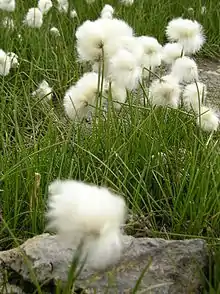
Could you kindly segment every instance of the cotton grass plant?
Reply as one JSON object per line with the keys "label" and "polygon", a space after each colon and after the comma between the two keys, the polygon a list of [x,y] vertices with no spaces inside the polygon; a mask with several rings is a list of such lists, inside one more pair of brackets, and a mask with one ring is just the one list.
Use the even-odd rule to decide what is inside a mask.
{"label": "cotton grass plant", "polygon": [[[45,225],[45,210],[47,210],[48,186],[55,179],[71,179],[108,187],[116,194],[124,196],[130,211],[134,214],[147,218],[145,226],[138,225],[139,229],[131,229],[132,234],[172,238],[200,237],[206,239],[215,250],[219,243],[219,165],[219,128],[218,110],[208,104],[209,90],[206,85],[201,82],[195,57],[195,50],[204,41],[204,32],[208,33],[206,41],[201,49],[211,54],[219,43],[216,31],[218,20],[216,12],[211,5],[206,5],[206,17],[200,15],[201,7],[195,9],[196,25],[194,30],[195,20],[182,38],[169,39],[166,35],[169,24],[166,19],[172,20],[170,10],[175,15],[174,19],[182,15],[182,19],[188,19],[188,15],[176,3],[171,4],[163,0],[159,3],[136,1],[130,6],[117,0],[117,5],[110,1],[114,12],[109,8],[101,14],[104,8],[98,0],[88,3],[76,0],[66,8],[65,1],[55,2],[47,14],[42,14],[42,25],[37,29],[22,23],[29,9],[37,6],[37,2],[29,3],[17,0],[14,12],[1,10],[1,15],[12,19],[14,23],[13,30],[3,26],[0,38],[4,57],[1,65],[10,67],[8,74],[1,76],[1,154],[0,158],[1,204],[4,219],[13,234],[13,239],[3,224],[1,228],[1,247],[9,248],[17,244],[14,239],[21,243],[27,238],[44,231]],[[78,88],[79,82],[87,73],[96,76],[93,86],[90,82]],[[9,52],[14,52],[18,57],[19,66],[14,68],[5,56]],[[196,45],[189,51],[187,39],[192,36],[192,31],[202,37],[202,41],[195,37]],[[40,187],[35,191],[35,172],[41,175]],[[49,30],[55,26],[61,35],[54,37]],[[67,108],[73,115],[69,116],[63,107],[66,99],[70,102]],[[70,13],[74,9],[78,18],[72,18]],[[215,280],[215,290],[218,286],[218,276]],[[75,90],[69,96],[68,92],[71,88]],[[200,22],[206,27],[203,32]],[[165,64],[168,71],[162,71]],[[77,89],[80,95],[73,95]],[[53,99],[48,99],[53,91]],[[187,8],[189,3],[185,1],[184,4]]]}

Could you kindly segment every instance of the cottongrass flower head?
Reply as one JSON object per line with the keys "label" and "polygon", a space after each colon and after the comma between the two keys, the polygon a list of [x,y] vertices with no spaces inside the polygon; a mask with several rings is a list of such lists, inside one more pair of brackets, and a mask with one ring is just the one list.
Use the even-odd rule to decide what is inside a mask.
{"label": "cottongrass flower head", "polygon": [[[147,36],[142,36],[138,38],[138,40],[143,47],[144,53],[142,59],[142,67],[145,68],[153,70],[156,67],[161,65],[161,53],[162,47],[161,45],[156,38]],[[144,71],[146,72],[148,76],[148,72]]]}
{"label": "cottongrass flower head", "polygon": [[49,219],[48,228],[56,231],[63,241],[75,245],[79,245],[80,241],[84,241],[86,253],[88,254],[87,258],[87,262],[90,267],[97,269],[104,269],[108,266],[115,263],[120,259],[122,247],[120,227],[124,224],[126,213],[126,205],[123,198],[111,192],[106,188],[92,185],[72,180],[56,180],[49,185],[49,194],[47,218]]}
{"label": "cottongrass flower head", "polygon": [[7,58],[11,59],[10,60],[11,66],[11,68],[17,68],[19,66],[18,55],[13,52],[8,52],[7,54]]}
{"label": "cottongrass flower head", "polygon": [[121,86],[121,85],[116,82],[111,84],[111,92],[113,103],[113,107],[114,105],[115,110],[119,111],[124,103],[126,102],[127,96],[126,88]]}
{"label": "cottongrass flower head", "polygon": [[170,21],[166,29],[166,34],[169,40],[173,42],[177,42],[181,44],[183,47],[184,53],[189,54],[193,54],[200,50],[205,41],[205,38],[203,34],[203,30],[201,25],[196,21],[193,21],[188,19],[178,18],[177,18]]}
{"label": "cottongrass flower head", "polygon": [[74,10],[74,9],[70,11],[70,17],[74,19],[78,17],[76,10]]}
{"label": "cottongrass flower head", "polygon": [[178,79],[180,83],[183,82],[190,83],[194,81],[198,81],[198,70],[196,62],[191,58],[190,57],[182,56],[184,57],[177,58],[173,64],[171,71],[171,75],[172,75]]}
{"label": "cottongrass flower head", "polygon": [[202,6],[201,9],[201,13],[202,15],[206,14],[207,11],[206,6]]}
{"label": "cottongrass flower head", "polygon": [[15,10],[15,6],[16,6],[15,0],[0,0],[0,9],[5,11],[12,12]]}
{"label": "cottongrass flower head", "polygon": [[[75,120],[82,120],[83,118],[87,118],[89,114],[94,112],[97,102],[98,83],[99,79],[99,75],[93,72],[86,73],[78,80],[76,84],[70,87],[66,92],[64,98],[64,108],[67,115],[70,119]],[[104,84],[104,90],[106,88]]]}
{"label": "cottongrass flower head", "polygon": [[13,19],[9,17],[4,17],[6,18],[3,18],[2,22],[2,26],[5,28],[7,28],[11,30],[15,29],[14,28],[14,23]]}
{"label": "cottongrass flower head", "polygon": [[43,14],[47,14],[50,9],[51,9],[53,5],[51,0],[39,0],[38,3],[38,7],[41,11]]}
{"label": "cottongrass flower head", "polygon": [[110,40],[107,42],[106,43],[104,48],[105,52],[105,55],[107,58],[108,59],[112,57],[116,54],[117,54],[119,50],[123,49],[126,50],[131,53],[136,60],[137,60],[137,64],[138,64],[141,66],[144,54],[144,49],[142,45],[139,41],[139,39],[133,36],[120,36],[116,38],[114,38],[114,41]]}
{"label": "cottongrass flower head", "polygon": [[87,20],[79,27],[78,28],[76,32],[77,46],[77,50],[79,57],[80,61],[89,61],[94,62],[100,60],[103,54],[103,48],[105,40],[105,35],[102,27],[96,22],[91,21]]}
{"label": "cottongrass flower head", "polygon": [[43,22],[43,15],[40,9],[38,8],[30,8],[27,13],[23,22],[26,25],[32,28],[40,28],[42,26]]}
{"label": "cottongrass flower head", "polygon": [[52,27],[50,30],[51,34],[53,34],[55,36],[61,36],[59,31],[56,27]]}
{"label": "cottongrass flower head", "polygon": [[183,48],[181,44],[177,43],[168,43],[164,45],[162,49],[162,61],[167,64],[173,64],[176,59],[180,57],[181,57],[182,52]]}
{"label": "cottongrass flower head", "polygon": [[93,4],[96,0],[86,0],[86,3],[89,4]]}
{"label": "cottongrass flower head", "polygon": [[11,66],[11,60],[7,55],[4,50],[0,49],[0,75],[3,76],[7,76],[9,74]]}
{"label": "cottongrass flower head", "polygon": [[126,6],[131,6],[134,2],[134,0],[120,0],[121,4],[122,4]]}
{"label": "cottongrass flower head", "polygon": [[205,106],[202,106],[200,110],[200,114],[197,119],[197,125],[201,127],[201,129],[207,132],[212,132],[217,131],[217,130],[219,126],[219,118],[215,111]]}
{"label": "cottongrass flower head", "polygon": [[130,90],[136,89],[139,81],[140,81],[142,73],[142,69],[139,64],[137,58],[131,53],[127,50],[123,49],[119,49],[116,54],[110,59],[108,67],[108,78],[110,82],[116,83],[122,87],[127,89]]}
{"label": "cottongrass flower head", "polygon": [[32,94],[33,97],[36,97],[41,99],[43,98],[47,100],[48,101],[50,101],[52,98],[53,92],[52,88],[51,88],[46,80],[43,80],[38,86],[38,87]]}
{"label": "cottongrass flower head", "polygon": [[59,12],[63,13],[67,13],[69,8],[69,4],[68,0],[57,0],[57,4],[58,4],[57,8],[59,11]]}
{"label": "cottongrass flower head", "polygon": [[114,37],[121,37],[125,36],[128,37],[132,37],[134,34],[133,29],[123,20],[115,18],[111,19],[97,19],[96,22],[98,22],[100,26],[102,26],[108,38],[108,40],[113,40],[114,43]]}
{"label": "cottongrass flower head", "polygon": [[111,19],[113,18],[114,10],[114,9],[111,5],[107,4],[103,7],[103,8],[101,12],[101,18],[106,18]]}
{"label": "cottongrass flower head", "polygon": [[109,59],[115,52],[118,47],[117,43],[114,39],[119,40],[119,37],[133,36],[133,30],[128,24],[121,20],[115,19],[102,19],[100,18],[95,21],[91,21],[87,20],[78,28],[76,32],[77,46],[77,50],[79,57],[79,61],[89,61],[93,63],[98,61],[104,57],[103,55],[108,55]]}
{"label": "cottongrass flower head", "polygon": [[192,109],[197,113],[198,113],[201,106],[206,97],[207,93],[207,88],[205,84],[200,82],[195,82],[197,83],[192,83],[187,85],[184,89],[183,94],[183,102],[186,107],[188,110]]}
{"label": "cottongrass flower head", "polygon": [[151,105],[162,106],[168,106],[172,108],[177,108],[179,104],[181,90],[177,79],[171,75],[167,75],[162,77],[159,79],[154,80],[150,86],[149,91],[149,101],[153,104]]}

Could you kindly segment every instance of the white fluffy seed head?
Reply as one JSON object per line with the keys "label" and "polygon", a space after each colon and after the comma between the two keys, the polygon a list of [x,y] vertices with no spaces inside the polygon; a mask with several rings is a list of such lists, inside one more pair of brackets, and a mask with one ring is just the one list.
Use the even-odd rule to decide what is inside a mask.
{"label": "white fluffy seed head", "polygon": [[16,6],[15,0],[0,0],[0,9],[5,11],[12,12],[15,10],[15,6]]}
{"label": "white fluffy seed head", "polygon": [[76,32],[77,45],[77,49],[80,60],[85,61],[89,61],[93,62],[97,61],[102,57],[103,53],[103,48],[105,40],[105,35],[102,28],[101,28],[97,22],[95,22],[87,20],[88,21],[84,22],[80,27],[79,26]]}
{"label": "white fluffy seed head", "polygon": [[51,0],[39,0],[38,3],[38,7],[41,11],[43,14],[47,14],[50,9],[51,9],[53,5]]}
{"label": "white fluffy seed head", "polygon": [[142,60],[142,66],[148,68],[154,68],[161,65],[161,53],[162,47],[161,45],[156,38],[147,36],[142,36],[138,38],[138,40],[143,48],[144,52]]}
{"label": "white fluffy seed head", "polygon": [[[87,117],[89,113],[93,113],[95,109],[98,87],[98,81],[99,77],[97,73],[93,72],[88,72],[90,73],[85,73],[75,85],[70,87],[66,92],[64,98],[64,108],[67,115],[70,119],[75,120],[82,120],[82,119]],[[105,84],[104,87],[105,89]]]}
{"label": "white fluffy seed head", "polygon": [[17,68],[19,66],[18,55],[13,52],[8,52],[7,54],[7,58],[11,59],[10,60],[11,66],[11,68]]}
{"label": "white fluffy seed head", "polygon": [[118,112],[121,108],[123,103],[124,104],[126,102],[127,96],[126,89],[119,84],[115,83],[112,83],[111,86],[111,90],[112,98],[114,107]]}
{"label": "white fluffy seed head", "polygon": [[120,0],[121,3],[126,6],[131,6],[134,2],[134,0]]}
{"label": "white fluffy seed head", "polygon": [[51,34],[53,34],[55,36],[60,36],[60,32],[59,31],[56,27],[52,27],[50,30]]}
{"label": "white fluffy seed head", "polygon": [[193,83],[186,86],[183,92],[183,100],[184,104],[189,111],[192,108],[197,114],[199,111],[199,109],[205,99],[207,94],[207,90],[206,85],[200,82],[196,82],[198,83]]}
{"label": "white fluffy seed head", "polygon": [[114,39],[114,42],[111,41],[113,40],[109,40],[106,44],[104,49],[106,58],[108,59],[112,57],[118,53],[121,49],[125,50],[132,54],[133,56],[136,60],[137,64],[138,64],[141,66],[143,58],[144,52],[144,50],[142,45],[139,41],[138,43],[138,38],[131,36],[121,36],[119,37]]}
{"label": "white fluffy seed head", "polygon": [[141,67],[140,67],[138,62],[134,55],[127,50],[123,49],[121,49],[110,59],[108,69],[108,78],[111,82],[116,83],[129,90],[132,90],[136,88],[141,77],[142,71]]}
{"label": "white fluffy seed head", "polygon": [[207,11],[206,6],[202,6],[201,9],[201,13],[202,15],[206,14]]}
{"label": "white fluffy seed head", "polygon": [[44,98],[48,101],[52,99],[52,88],[51,88],[46,80],[43,80],[38,86],[38,87],[32,94],[33,97]]}
{"label": "white fluffy seed head", "polygon": [[162,61],[167,64],[173,64],[173,63],[177,58],[181,57],[182,52],[183,48],[181,44],[177,43],[168,43],[164,45],[162,51]]}
{"label": "white fluffy seed head", "polygon": [[43,22],[43,15],[40,9],[38,8],[30,8],[27,13],[23,22],[26,25],[32,28],[40,28],[42,26]]}
{"label": "white fluffy seed head", "polygon": [[95,21],[86,21],[76,30],[77,48],[78,53],[80,61],[84,61],[97,62],[103,55],[108,55],[110,50],[114,51],[118,46],[116,41],[115,43],[115,39],[119,40],[119,37],[133,36],[133,31],[131,27],[122,20],[114,19],[104,19],[100,18]]}
{"label": "white fluffy seed head", "polygon": [[1,76],[5,76],[8,75],[11,67],[11,60],[7,55],[1,48],[0,51],[0,74]]}
{"label": "white fluffy seed head", "polygon": [[49,185],[49,200],[48,205],[49,209],[47,215],[49,220],[48,227],[54,230],[59,234],[66,235],[67,239],[70,234],[73,239],[77,236],[85,237],[91,235],[89,236],[99,237],[113,231],[118,231],[125,220],[126,210],[125,200],[121,197],[112,193],[106,188],[95,186],[72,180],[63,180],[65,181],[56,180]]}
{"label": "white fluffy seed head", "polygon": [[194,81],[198,81],[198,70],[196,62],[191,58],[184,56],[183,57],[177,58],[173,64],[171,71],[171,75],[172,75],[180,81],[178,82],[184,82],[189,83]]}
{"label": "white fluffy seed head", "polygon": [[149,89],[149,100],[153,105],[160,106],[168,106],[173,108],[177,108],[179,104],[179,102],[181,90],[177,79],[170,75],[166,75],[168,76],[164,76],[160,79],[153,81]]}
{"label": "white fluffy seed head", "polygon": [[201,127],[201,129],[207,132],[210,132],[217,131],[217,130],[219,126],[219,119],[216,113],[211,109],[205,106],[202,106],[200,110],[200,115],[197,119],[197,125]]}
{"label": "white fluffy seed head", "polygon": [[101,12],[101,18],[106,18],[111,19],[113,18],[114,10],[114,9],[111,5],[107,4],[103,7],[103,8]]}
{"label": "white fluffy seed head", "polygon": [[114,41],[114,35],[115,37],[126,36],[133,36],[133,29],[124,21],[120,19],[114,18],[111,20],[106,20],[98,19],[97,22],[101,25],[99,26],[103,26],[103,28],[108,39],[112,39],[113,43]]}
{"label": "white fluffy seed head", "polygon": [[183,47],[185,53],[188,54],[193,54],[200,50],[205,41],[205,39],[203,33],[202,27],[197,21],[193,21],[188,19],[178,18],[177,18],[170,21],[166,29],[166,34],[169,40],[173,42],[177,42],[181,44]]}
{"label": "white fluffy seed head", "polygon": [[69,8],[69,4],[68,0],[57,0],[57,5],[58,3],[57,9],[58,7],[59,12],[63,13],[67,13]]}
{"label": "white fluffy seed head", "polygon": [[76,9],[75,11],[74,9],[70,11],[70,17],[74,19],[75,17],[76,19],[78,15],[77,14]]}
{"label": "white fluffy seed head", "polygon": [[100,237],[90,241],[86,244],[88,254],[87,263],[92,270],[103,270],[107,268],[112,265],[115,265],[120,259],[123,250],[122,237],[120,230],[112,229],[114,230],[111,230],[106,233],[100,235]]}

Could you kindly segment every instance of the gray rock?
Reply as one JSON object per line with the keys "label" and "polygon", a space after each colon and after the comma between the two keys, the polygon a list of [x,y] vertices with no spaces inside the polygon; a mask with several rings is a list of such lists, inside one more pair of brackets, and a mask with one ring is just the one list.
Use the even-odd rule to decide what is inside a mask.
{"label": "gray rock", "polygon": [[[136,283],[142,272],[144,273],[139,289],[137,293],[194,293],[198,293],[201,286],[201,272],[206,268],[207,262],[207,250],[205,241],[198,239],[179,241],[169,241],[161,239],[141,238],[136,238],[129,236],[123,236],[124,251],[123,255],[119,263],[115,265],[103,272],[96,272],[89,270],[86,266],[80,274],[77,280],[77,286],[84,289],[87,289],[86,293],[91,293],[95,287],[98,293],[104,293],[106,288],[109,287],[108,293],[131,293]],[[7,270],[9,275],[11,271],[16,273],[19,278],[25,281],[31,282],[30,265],[34,271],[39,283],[62,281],[65,282],[67,278],[67,272],[74,254],[77,248],[69,248],[59,241],[58,237],[47,234],[43,234],[28,240],[20,247],[10,250],[0,252],[0,268]],[[26,265],[28,260],[29,266]]]}
{"label": "gray rock", "polygon": [[21,288],[15,285],[11,285],[7,283],[8,284],[6,284],[2,286],[0,286],[0,291],[1,291],[0,293],[3,294],[25,294],[27,293],[23,292]]}
{"label": "gray rock", "polygon": [[208,94],[207,97],[207,103],[214,106],[218,108],[220,105],[220,98],[219,94],[220,88],[220,62],[216,60],[204,59],[198,59],[197,62],[199,70],[199,76],[201,81],[207,85]]}

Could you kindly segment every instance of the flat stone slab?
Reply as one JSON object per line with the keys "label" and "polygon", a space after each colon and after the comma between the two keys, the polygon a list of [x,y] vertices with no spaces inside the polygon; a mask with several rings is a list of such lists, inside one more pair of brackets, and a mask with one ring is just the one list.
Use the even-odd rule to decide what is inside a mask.
{"label": "flat stone slab", "polygon": [[[77,281],[77,288],[86,289],[86,293],[104,293],[108,287],[108,293],[131,293],[142,273],[143,275],[137,293],[152,293],[165,294],[198,293],[202,283],[201,272],[203,272],[207,265],[207,250],[205,241],[200,239],[169,241],[163,239],[141,238],[135,238],[131,236],[123,236],[123,254],[119,263],[112,266],[105,271],[99,272],[95,272],[89,269],[86,264]],[[9,276],[13,272],[13,280],[8,279],[8,288],[12,283],[20,287],[23,293],[33,293],[27,291],[28,287],[26,283],[32,284],[30,272],[25,259],[29,261],[29,264],[34,271],[39,283],[54,284],[58,281],[65,282],[67,279],[67,272],[77,248],[69,248],[55,236],[48,234],[42,234],[26,241],[24,244],[17,248],[0,252],[0,269]],[[3,276],[0,275],[0,284],[3,283]],[[53,292],[44,291],[48,294]]]}
{"label": "flat stone slab", "polygon": [[217,108],[220,107],[220,61],[216,60],[204,59],[198,59],[197,62],[199,70],[199,75],[200,81],[201,81],[207,85],[208,94],[207,96],[207,100],[208,104],[212,105]]}

